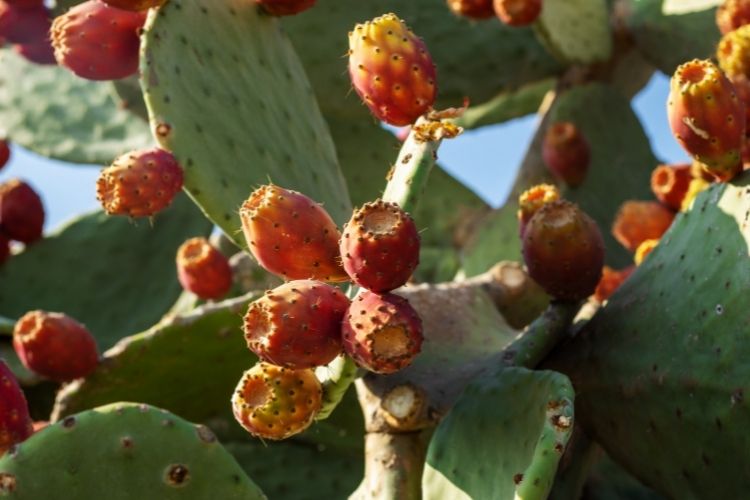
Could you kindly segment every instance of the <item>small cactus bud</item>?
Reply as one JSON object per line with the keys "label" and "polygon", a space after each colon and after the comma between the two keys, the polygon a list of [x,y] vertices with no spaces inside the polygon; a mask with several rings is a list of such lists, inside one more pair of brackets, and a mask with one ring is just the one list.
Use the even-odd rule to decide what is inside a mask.
{"label": "small cactus bud", "polygon": [[722,34],[726,34],[737,29],[746,24],[750,23],[750,0],[725,0],[718,8],[716,12],[716,22],[718,27]]}
{"label": "small cactus bud", "polygon": [[553,297],[565,300],[579,300],[587,297],[593,293],[601,277],[604,260],[604,243],[600,232],[595,222],[574,204],[562,199],[545,205],[537,211],[528,224],[524,233],[522,247],[524,259],[530,276]]}
{"label": "small cactus bud", "polygon": [[490,18],[495,15],[493,4],[493,0],[447,0],[448,6],[453,13],[457,15],[478,20]]}
{"label": "small cactus bud", "polygon": [[178,250],[176,259],[178,279],[183,288],[193,293],[201,299],[220,299],[228,293],[232,284],[232,272],[227,258],[215,248],[204,238],[192,238],[183,243]]}
{"label": "small cactus bud", "polygon": [[519,198],[519,208],[518,212],[519,226],[519,236],[523,237],[526,226],[536,212],[544,205],[560,199],[560,193],[557,187],[549,184],[539,184],[523,192]]}
{"label": "small cactus bud", "polygon": [[655,249],[658,244],[660,240],[658,239],[649,239],[642,242],[638,247],[635,252],[634,257],[634,261],[636,266],[640,266],[647,256]]}
{"label": "small cactus bud", "polygon": [[44,208],[40,197],[28,184],[17,179],[12,179],[0,185],[0,231],[10,239],[30,244],[38,240],[42,235],[45,216]]}
{"label": "small cactus bud", "polygon": [[0,455],[4,454],[10,447],[23,441],[33,434],[33,424],[29,412],[28,405],[23,392],[13,374],[4,361],[0,360]]}
{"label": "small cactus bud", "polygon": [[643,241],[650,239],[659,239],[669,228],[674,218],[674,213],[657,202],[645,201],[634,201],[630,200],[623,203],[617,213],[612,228],[612,233],[616,240],[633,253]]}
{"label": "small cactus bud", "polygon": [[607,300],[632,273],[635,269],[635,266],[631,265],[621,270],[616,270],[608,266],[603,267],[602,277],[597,286],[594,293],[594,297],[598,302],[602,303]]}
{"label": "small cactus bud", "polygon": [[496,14],[501,21],[507,25],[517,27],[531,25],[539,16],[542,9],[542,0],[494,0],[493,6]]}
{"label": "small cactus bud", "polygon": [[409,365],[420,351],[423,339],[421,318],[405,298],[392,294],[378,294],[364,290],[352,301],[342,326],[343,343],[346,353],[351,356],[358,365],[370,371],[383,374],[395,373]]}
{"label": "small cactus bud", "polygon": [[386,14],[363,24],[357,24],[349,34],[349,72],[354,89],[378,120],[397,126],[410,125],[420,116],[428,111],[434,103],[437,91],[435,66],[424,42],[412,33],[404,23],[394,14]]}
{"label": "small cactus bud", "polygon": [[243,230],[249,249],[260,265],[266,270],[287,280],[306,279],[314,279],[329,282],[339,282],[348,281],[348,277],[341,265],[338,248],[339,231],[334,221],[322,206],[301,193],[272,185],[265,185],[254,191],[241,207],[240,212]]}
{"label": "small cactus bud", "polygon": [[655,168],[651,176],[651,187],[652,191],[658,200],[673,210],[678,211],[687,192],[691,181],[693,178],[690,164],[679,164],[677,165],[660,165]]}
{"label": "small cactus bud", "polygon": [[546,132],[542,148],[542,155],[545,163],[553,175],[571,187],[579,186],[585,179],[590,164],[590,152],[588,143],[578,128],[572,122],[558,122],[550,126]]}
{"label": "small cactus bud", "polygon": [[294,370],[275,366],[267,363],[260,362],[244,373],[235,390],[232,400],[233,413],[237,421],[251,434],[264,439],[281,440],[301,432],[309,427],[322,405],[322,388],[312,369],[304,369]]}
{"label": "small cactus bud", "polygon": [[327,364],[342,352],[341,339],[341,322],[349,305],[349,300],[340,290],[324,283],[311,280],[299,280],[286,283],[268,292],[261,298],[251,303],[245,316],[243,328],[248,347],[263,360],[281,366],[292,368],[308,368]]}
{"label": "small cactus bud", "polygon": [[356,210],[350,220],[345,226],[340,242],[340,251],[343,261],[344,268],[353,281],[366,289],[377,292],[386,292],[403,286],[418,266],[420,245],[419,234],[413,219],[396,204],[378,200],[363,205],[360,209]]}
{"label": "small cactus bud", "polygon": [[281,16],[294,15],[313,7],[315,4],[316,0],[254,0],[269,14],[275,16]]}

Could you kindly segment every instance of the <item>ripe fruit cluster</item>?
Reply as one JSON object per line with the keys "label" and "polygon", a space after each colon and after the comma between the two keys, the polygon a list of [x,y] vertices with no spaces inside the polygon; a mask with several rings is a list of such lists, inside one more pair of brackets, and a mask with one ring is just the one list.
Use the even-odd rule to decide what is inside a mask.
{"label": "ripe fruit cluster", "polygon": [[496,16],[504,23],[510,26],[525,26],[533,23],[541,12],[542,6],[542,0],[447,0],[448,6],[455,14],[477,20],[486,19]]}

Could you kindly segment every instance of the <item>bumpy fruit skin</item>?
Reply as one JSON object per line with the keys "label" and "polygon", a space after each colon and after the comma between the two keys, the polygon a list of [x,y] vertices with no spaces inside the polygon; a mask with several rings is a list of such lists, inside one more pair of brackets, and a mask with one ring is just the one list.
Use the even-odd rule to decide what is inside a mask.
{"label": "bumpy fruit skin", "polygon": [[539,16],[542,9],[542,0],[494,0],[494,10],[499,19],[504,23],[508,25],[517,27],[531,25]]}
{"label": "bumpy fruit skin", "polygon": [[256,3],[262,6],[265,11],[270,14],[276,16],[281,16],[294,15],[313,7],[315,4],[316,0],[255,0]]}
{"label": "bumpy fruit skin", "polygon": [[593,293],[601,277],[604,260],[604,243],[599,229],[594,221],[574,204],[562,199],[545,205],[533,216],[527,227],[522,240],[522,251],[529,274],[547,293],[556,298],[564,300],[582,300]]}
{"label": "bumpy fruit skin", "polygon": [[178,279],[183,288],[193,293],[203,300],[223,298],[229,291],[232,284],[232,272],[228,259],[204,238],[198,237],[187,240],[179,247],[176,258]]}
{"label": "bumpy fruit skin", "polygon": [[4,39],[9,42],[15,44],[19,44],[30,43],[45,39],[48,35],[51,23],[48,11],[39,1],[33,4],[15,3],[0,0],[0,40]]}
{"label": "bumpy fruit skin", "polygon": [[631,265],[621,270],[616,270],[608,266],[604,266],[602,272],[602,276],[594,292],[594,297],[598,302],[602,303],[607,300],[632,273],[635,269],[635,266]]}
{"label": "bumpy fruit skin", "polygon": [[673,134],[687,152],[706,166],[706,170],[719,180],[728,181],[742,170],[741,150],[745,132],[745,113],[744,104],[738,97],[733,85],[711,61],[692,60],[678,67],[672,79],[668,101],[668,117]]}
{"label": "bumpy fruit skin", "polygon": [[716,54],[719,66],[726,76],[731,79],[737,76],[750,77],[750,25],[745,25],[732,32],[725,34],[719,43]]}
{"label": "bumpy fruit skin", "polygon": [[106,212],[111,215],[127,215],[131,217],[151,216],[167,207],[183,186],[183,172],[173,155],[165,150],[156,149],[132,151],[117,158],[112,165],[102,170],[97,181],[97,197]]}
{"label": "bumpy fruit skin", "polygon": [[17,321],[13,333],[13,344],[15,351],[26,368],[44,377],[60,382],[64,382],[87,376],[96,369],[98,362],[98,353],[95,339],[86,327],[64,314],[36,310],[27,313]]}
{"label": "bumpy fruit skin", "polygon": [[493,5],[493,0],[446,0],[451,11],[457,15],[475,19],[484,19],[493,17],[495,13]]}
{"label": "bumpy fruit skin", "polygon": [[388,374],[398,371],[409,365],[421,350],[423,340],[422,323],[419,316],[406,299],[394,294],[378,294],[365,290],[358,294],[352,302],[342,325],[343,346],[346,352],[360,366],[375,373]]}
{"label": "bumpy fruit skin", "polygon": [[286,283],[266,293],[263,297],[251,303],[244,318],[243,328],[248,347],[263,360],[276,365],[291,368],[307,368],[326,365],[342,352],[340,325],[349,305],[349,300],[339,289],[321,282],[312,280],[299,280]]}
{"label": "bumpy fruit skin", "polygon": [[13,374],[4,361],[0,360],[0,455],[4,454],[10,447],[23,441],[33,434],[33,424],[29,414],[28,405],[23,392]]}
{"label": "bumpy fruit skin", "polygon": [[44,208],[40,197],[28,184],[17,179],[12,179],[0,185],[0,231],[10,239],[30,244],[38,240],[42,235],[45,216]]}
{"label": "bumpy fruit skin", "polygon": [[386,14],[363,24],[357,24],[353,31],[349,33],[349,72],[354,89],[377,118],[392,125],[401,126],[413,124],[417,118],[428,111],[434,103],[437,91],[435,66],[424,42],[412,33],[403,22],[395,14]]}
{"label": "bumpy fruit skin", "polygon": [[232,406],[235,419],[252,435],[265,439],[280,440],[301,432],[309,427],[322,405],[322,388],[312,369],[304,369],[294,370],[260,362],[244,373],[236,388],[232,398]]}
{"label": "bumpy fruit skin", "polygon": [[124,10],[141,12],[139,11],[145,11],[150,8],[160,7],[165,4],[168,0],[102,0],[107,4],[113,7]]}
{"label": "bumpy fruit skin", "polygon": [[634,252],[643,241],[650,239],[659,239],[669,228],[674,218],[674,213],[657,202],[647,201],[631,201],[623,202],[615,217],[612,228],[612,233],[616,240],[629,250]]}
{"label": "bumpy fruit skin", "polygon": [[636,266],[640,266],[645,259],[656,247],[659,243],[660,239],[649,239],[642,242],[638,247],[635,252],[634,257],[634,261]]}
{"label": "bumpy fruit skin", "polygon": [[716,19],[717,25],[722,34],[726,34],[746,24],[750,23],[750,0],[725,0],[718,8],[716,12]]}
{"label": "bumpy fruit skin", "polygon": [[677,164],[675,165],[660,165],[655,168],[651,176],[651,187],[652,191],[658,200],[673,210],[678,211],[682,205],[682,202],[688,190],[690,183],[693,178],[690,164]]}
{"label": "bumpy fruit skin", "polygon": [[136,73],[138,68],[140,40],[139,33],[146,19],[146,12],[131,12],[112,7],[95,0],[90,0],[73,7],[66,13],[56,18],[52,24],[51,35],[57,61],[80,77],[92,80],[112,80],[124,78]]}
{"label": "bumpy fruit skin", "polygon": [[533,216],[540,208],[546,204],[560,199],[560,194],[559,190],[556,186],[548,184],[539,184],[523,192],[519,198],[519,209],[517,214],[519,221],[519,236],[523,237],[526,226]]}
{"label": "bumpy fruit skin", "polygon": [[8,163],[11,153],[10,149],[9,144],[6,140],[0,139],[0,170]]}
{"label": "bumpy fruit skin", "polygon": [[404,285],[419,264],[420,239],[418,231],[412,218],[396,204],[379,200],[367,203],[357,210],[344,228],[340,243],[340,251],[343,261],[344,268],[353,281],[366,289],[377,292],[386,292]]}
{"label": "bumpy fruit skin", "polygon": [[587,141],[578,128],[572,122],[559,122],[551,125],[546,132],[542,148],[543,159],[550,171],[567,185],[573,187],[579,186],[585,179],[590,163],[590,149]]}
{"label": "bumpy fruit skin", "polygon": [[341,282],[348,281],[348,277],[342,267],[338,251],[339,231],[334,221],[322,206],[301,193],[272,185],[265,185],[254,191],[241,207],[240,214],[243,230],[249,249],[260,265],[268,271],[288,280],[303,279],[307,278],[330,282]]}

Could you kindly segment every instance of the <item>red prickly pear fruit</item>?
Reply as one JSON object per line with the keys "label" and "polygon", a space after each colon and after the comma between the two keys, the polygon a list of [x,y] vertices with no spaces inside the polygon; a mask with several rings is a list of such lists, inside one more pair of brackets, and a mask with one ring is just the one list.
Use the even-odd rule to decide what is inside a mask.
{"label": "red prickly pear fruit", "polygon": [[301,432],[310,426],[322,405],[322,388],[312,369],[290,369],[260,362],[244,373],[236,388],[232,398],[233,413],[240,425],[253,435],[264,439],[281,440]]}
{"label": "red prickly pear fruit", "polygon": [[179,247],[176,258],[178,279],[182,287],[204,300],[221,298],[229,292],[232,284],[232,272],[228,259],[204,238],[196,237],[186,241]]}
{"label": "red prickly pear fruit", "polygon": [[594,297],[598,302],[602,303],[607,300],[632,273],[635,269],[635,266],[631,265],[621,270],[616,270],[608,266],[604,266],[602,272],[602,276],[594,292]]}
{"label": "red prickly pear fruit", "polygon": [[23,441],[33,434],[33,424],[30,416],[27,402],[23,392],[13,374],[4,361],[0,360],[0,456],[14,445]]}
{"label": "red prickly pear fruit", "polygon": [[4,0],[5,3],[12,6],[17,7],[24,9],[27,9],[35,7],[44,6],[44,0]]}
{"label": "red prickly pear fruit", "polygon": [[181,189],[183,184],[183,172],[173,155],[165,150],[154,148],[155,149],[132,151],[117,158],[112,165],[102,170],[97,181],[97,197],[106,212],[111,215],[127,215],[131,217],[151,216],[169,206],[173,199]]}
{"label": "red prickly pear fruit", "polygon": [[420,116],[429,111],[434,103],[437,91],[435,66],[424,42],[410,31],[403,21],[391,13],[376,18],[363,24],[357,24],[349,34],[349,72],[353,86],[375,117],[389,124],[397,126],[411,125]]}
{"label": "red prickly pear fruit", "polygon": [[675,211],[680,210],[684,198],[689,188],[690,183],[693,178],[690,164],[679,164],[675,165],[659,165],[653,171],[651,177],[651,189],[657,199],[666,206]]}
{"label": "red prickly pear fruit", "polygon": [[6,1],[0,0],[0,38],[14,44],[32,43],[47,38],[50,29],[51,23],[48,10],[39,2],[35,5],[26,5],[10,3]]}
{"label": "red prickly pear fruit", "polygon": [[309,368],[328,364],[341,353],[341,322],[349,305],[349,300],[339,289],[321,282],[312,280],[299,280],[286,283],[266,293],[263,297],[251,303],[244,318],[243,328],[248,347],[263,360],[276,365],[291,368]]}
{"label": "red prickly pear fruit", "polygon": [[146,12],[131,12],[112,7],[95,0],[90,0],[73,7],[66,13],[56,18],[52,24],[51,35],[57,61],[80,77],[91,80],[112,80],[124,78],[136,73],[138,68],[140,43],[139,32],[143,26],[146,18]]}
{"label": "red prickly pear fruit", "polygon": [[548,184],[539,184],[523,192],[519,198],[519,208],[518,212],[519,226],[519,236],[523,237],[526,226],[533,216],[540,208],[546,204],[560,199],[560,192],[556,186]]}
{"label": "red prickly pear fruit", "polygon": [[0,231],[10,239],[30,244],[38,240],[42,235],[45,216],[44,208],[40,197],[28,184],[17,179],[12,179],[0,185]]}
{"label": "red prickly pear fruit", "polygon": [[95,339],[86,327],[63,313],[46,312],[37,310],[27,313],[17,321],[13,333],[13,346],[23,365],[33,372],[55,381],[64,382],[87,376],[96,369],[98,362],[98,353]]}
{"label": "red prickly pear fruit", "polygon": [[493,0],[446,0],[451,11],[457,15],[474,19],[484,19],[493,17],[495,13],[493,5]]}
{"label": "red prickly pear fruit", "polygon": [[528,224],[522,240],[523,256],[530,276],[549,294],[557,299],[568,300],[581,300],[592,294],[600,280],[604,261],[604,243],[598,227],[594,221],[574,204],[564,200],[560,200],[546,204],[537,211]]}
{"label": "red prickly pear fruit", "polygon": [[9,145],[8,140],[0,139],[0,169],[2,169],[8,162],[10,158],[11,153]]}
{"label": "red prickly pear fruit", "polygon": [[585,179],[590,163],[590,149],[587,141],[575,124],[568,122],[559,122],[550,126],[547,131],[543,142],[542,151],[543,160],[553,174],[570,187],[579,186]]}
{"label": "red prickly pear fruit", "polygon": [[507,25],[517,27],[526,26],[532,24],[540,15],[542,8],[542,0],[494,0],[493,4],[495,13],[501,21]]}
{"label": "red prickly pear fruit", "polygon": [[658,239],[649,239],[642,242],[638,247],[635,252],[634,257],[634,261],[636,266],[640,266],[647,256],[655,249],[658,244],[660,240]]}
{"label": "red prickly pear fruit", "polygon": [[750,0],[725,0],[718,8],[716,12],[716,22],[719,29],[722,34],[726,34],[737,29],[746,24],[750,23]]}
{"label": "red prickly pear fruit", "polygon": [[365,290],[358,294],[351,304],[341,327],[344,349],[349,356],[360,366],[375,373],[388,374],[396,372],[410,365],[421,350],[423,340],[422,323],[418,314],[405,298],[390,293],[378,294]]}
{"label": "red prickly pear fruit", "polygon": [[396,204],[379,200],[365,204],[355,212],[345,227],[340,242],[340,252],[343,259],[344,269],[355,283],[369,290],[380,293],[395,289],[405,284],[417,267],[419,262],[420,241],[419,234],[413,219]]}
{"label": "red prickly pear fruit", "polygon": [[650,201],[635,201],[631,200],[623,203],[619,209],[612,226],[612,236],[629,251],[634,252],[643,241],[650,239],[659,239],[669,228],[674,218],[674,213],[659,203]]}
{"label": "red prickly pear fruit", "polygon": [[0,265],[4,264],[11,256],[10,241],[8,238],[1,234],[0,235]]}
{"label": "red prickly pear fruit", "polygon": [[673,134],[685,150],[704,165],[706,170],[719,180],[728,181],[742,170],[741,150],[745,132],[745,109],[732,84],[713,63],[696,59],[679,66],[671,80],[670,94],[668,100],[668,117]]}
{"label": "red prickly pear fruit", "polygon": [[24,44],[18,44],[13,46],[14,50],[20,55],[31,62],[40,65],[58,65],[54,55],[54,49],[51,44],[50,40],[45,38],[37,41]]}
{"label": "red prickly pear fruit", "polygon": [[151,8],[159,7],[165,4],[167,0],[103,0],[104,2],[112,7],[124,10],[140,12],[141,11],[145,11]]}
{"label": "red prickly pear fruit", "polygon": [[315,4],[316,0],[255,0],[268,14],[275,16],[281,16],[294,15],[313,7]]}
{"label": "red prickly pear fruit", "polygon": [[241,207],[240,214],[244,234],[250,251],[264,269],[287,280],[304,279],[314,279],[329,282],[344,282],[349,280],[341,265],[338,249],[339,231],[334,221],[322,206],[301,193],[272,185],[265,185],[254,191]]}
{"label": "red prickly pear fruit", "polygon": [[725,34],[721,39],[717,47],[716,56],[720,68],[730,80],[737,76],[750,77],[750,25],[745,25],[732,32]]}

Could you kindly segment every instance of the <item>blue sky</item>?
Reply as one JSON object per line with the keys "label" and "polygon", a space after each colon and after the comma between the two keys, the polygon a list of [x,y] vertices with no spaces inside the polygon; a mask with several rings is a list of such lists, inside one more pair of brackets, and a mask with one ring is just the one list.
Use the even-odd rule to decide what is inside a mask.
{"label": "blue sky", "polygon": [[[535,117],[526,117],[502,125],[487,127],[464,134],[456,139],[445,141],[440,151],[441,163],[455,176],[495,207],[502,205],[509,191],[515,175],[532,135],[536,122]],[[75,215],[99,207],[95,195],[95,183],[99,169],[94,167],[74,166],[65,163],[49,160],[14,146],[10,163],[0,172],[0,182],[16,177],[26,180],[42,195],[47,213],[46,230],[51,229]],[[668,77],[657,73],[649,83],[634,100],[634,107],[643,124],[658,158],[668,162],[686,161],[688,157],[671,136],[666,117],[666,102],[668,91]]]}

